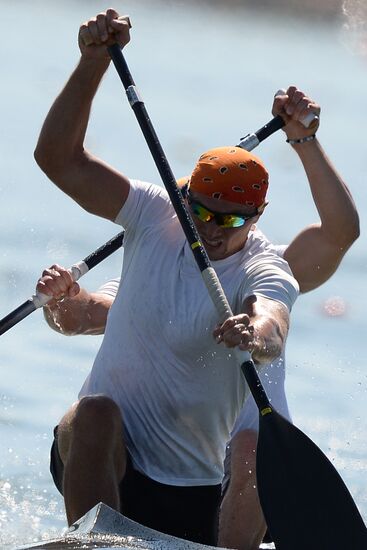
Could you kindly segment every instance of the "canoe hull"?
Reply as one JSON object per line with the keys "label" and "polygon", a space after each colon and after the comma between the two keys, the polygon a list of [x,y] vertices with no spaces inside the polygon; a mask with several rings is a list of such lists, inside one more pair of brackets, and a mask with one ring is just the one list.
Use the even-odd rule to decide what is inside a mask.
{"label": "canoe hull", "polygon": [[[133,521],[102,503],[100,503],[69,528],[64,537],[22,547],[17,550],[63,550],[90,549],[94,548],[107,549],[113,548],[123,550],[221,550],[217,548],[188,541],[159,532],[141,525]],[[262,545],[262,549],[270,549],[275,547],[271,545]]]}

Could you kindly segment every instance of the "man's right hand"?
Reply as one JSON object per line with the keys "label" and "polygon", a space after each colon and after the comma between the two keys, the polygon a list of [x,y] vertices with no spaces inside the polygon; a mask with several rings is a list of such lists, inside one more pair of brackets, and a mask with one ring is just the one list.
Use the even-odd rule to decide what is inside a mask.
{"label": "man's right hand", "polygon": [[79,47],[83,57],[96,59],[110,58],[107,51],[107,46],[117,43],[123,48],[130,40],[130,32],[131,24],[128,16],[121,16],[113,9],[109,9],[105,12],[99,13],[97,16],[90,19],[80,26],[78,38]]}
{"label": "man's right hand", "polygon": [[56,302],[62,299],[75,297],[80,291],[80,287],[78,283],[74,282],[71,273],[67,269],[56,264],[54,264],[49,268],[44,270],[41,278],[37,281],[36,291],[40,293],[44,294],[53,298],[47,305],[52,307]]}

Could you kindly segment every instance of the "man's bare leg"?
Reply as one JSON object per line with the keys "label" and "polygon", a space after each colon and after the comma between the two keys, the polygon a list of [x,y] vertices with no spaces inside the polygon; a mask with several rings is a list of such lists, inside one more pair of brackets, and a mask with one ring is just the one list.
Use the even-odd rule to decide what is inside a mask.
{"label": "man's bare leg", "polygon": [[219,521],[219,534],[218,545],[239,550],[258,550],[266,531],[266,526],[259,500],[256,485],[256,456],[257,432],[250,430],[244,430],[236,434],[231,441],[230,481],[222,503]]}
{"label": "man's bare leg", "polygon": [[73,405],[60,422],[58,430],[58,442],[59,452],[64,465],[63,491],[67,518],[69,525],[79,519],[90,509],[99,502],[103,502],[116,510],[120,508],[119,484],[125,474],[126,464],[126,452],[123,442],[123,431],[121,415],[118,407],[112,400],[104,396],[86,396]]}

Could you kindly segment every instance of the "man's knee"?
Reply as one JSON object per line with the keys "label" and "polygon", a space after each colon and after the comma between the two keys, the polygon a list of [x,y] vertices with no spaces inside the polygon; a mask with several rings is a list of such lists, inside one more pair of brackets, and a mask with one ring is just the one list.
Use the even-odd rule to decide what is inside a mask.
{"label": "man's knee", "polygon": [[68,412],[61,421],[58,428],[58,446],[60,455],[65,465],[71,446],[95,448],[99,447],[106,452],[113,446],[118,446],[122,445],[122,435],[123,431],[121,414],[119,409],[115,402],[108,397],[101,395],[95,395],[82,397]]}
{"label": "man's knee", "polygon": [[103,395],[93,395],[91,396],[86,396],[80,399],[75,408],[71,423],[73,430],[82,431],[91,430],[92,433],[97,433],[102,436],[104,434],[108,435],[116,430],[121,434],[122,428],[122,420],[120,411],[116,403],[108,397]]}

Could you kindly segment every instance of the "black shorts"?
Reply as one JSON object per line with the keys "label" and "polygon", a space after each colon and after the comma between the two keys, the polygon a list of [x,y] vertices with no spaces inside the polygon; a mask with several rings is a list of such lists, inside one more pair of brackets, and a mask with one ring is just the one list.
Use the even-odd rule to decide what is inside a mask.
{"label": "black shorts", "polygon": [[[122,506],[120,511],[129,518],[153,529],[175,536],[208,545],[216,545],[219,510],[221,499],[221,485],[205,486],[177,486],[162,484],[151,479],[133,469],[130,457],[128,457],[126,473],[120,485],[120,491]],[[54,440],[51,450],[50,470],[56,486],[62,495],[63,466],[57,444],[57,426],[54,431]]]}

